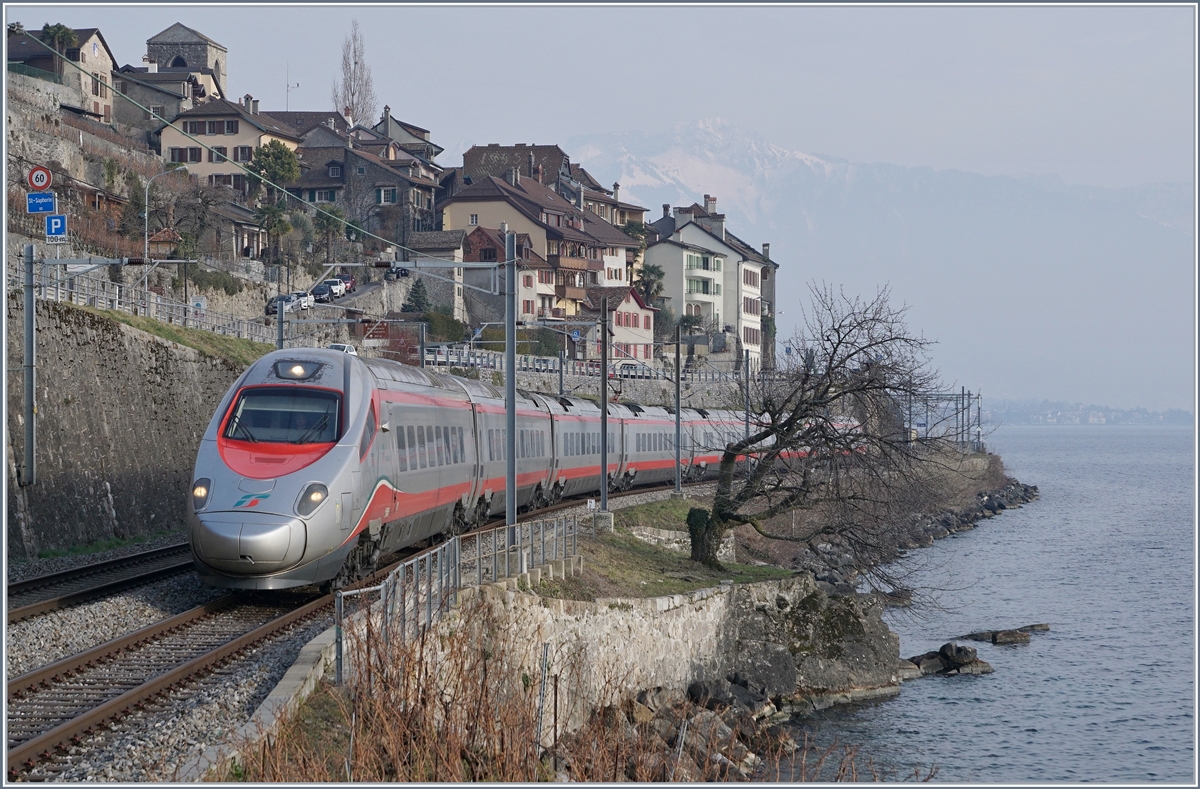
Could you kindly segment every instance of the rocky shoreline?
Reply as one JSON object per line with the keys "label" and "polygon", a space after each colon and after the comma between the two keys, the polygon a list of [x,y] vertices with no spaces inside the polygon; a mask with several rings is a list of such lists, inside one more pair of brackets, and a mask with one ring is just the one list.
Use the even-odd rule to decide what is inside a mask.
{"label": "rocky shoreline", "polygon": [[[763,770],[803,748],[794,740],[795,728],[784,725],[834,705],[898,695],[901,682],[926,676],[982,675],[994,672],[992,666],[979,658],[974,648],[949,642],[936,651],[903,659],[890,666],[866,665],[877,660],[879,642],[887,639],[877,633],[883,605],[906,605],[912,600],[908,594],[859,594],[854,587],[858,576],[848,561],[831,569],[825,564],[812,568],[816,589],[799,603],[779,597],[775,606],[755,606],[765,625],[731,663],[744,670],[689,684],[685,698],[660,687],[643,691],[622,707],[600,711],[603,720],[649,747],[635,763],[630,762],[628,775],[654,776],[648,780],[770,780]],[[1015,509],[1038,498],[1038,488],[1008,477],[1003,488],[977,494],[971,506],[935,514],[914,516],[897,532],[896,557],[906,550],[929,546],[936,540],[968,529],[1008,509]],[[975,632],[958,638],[1000,644],[1027,643],[1030,632],[1049,630],[1049,625],[1036,624],[1005,630]],[[825,559],[846,548],[831,540]],[[838,621],[837,629],[822,629],[822,623]],[[569,759],[570,744],[563,743],[563,758]],[[898,639],[888,630],[886,635],[898,646]]]}

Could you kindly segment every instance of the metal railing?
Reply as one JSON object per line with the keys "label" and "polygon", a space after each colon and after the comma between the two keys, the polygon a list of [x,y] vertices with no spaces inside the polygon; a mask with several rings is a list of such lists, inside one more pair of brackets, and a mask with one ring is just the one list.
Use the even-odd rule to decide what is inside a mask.
{"label": "metal railing", "polygon": [[[425,367],[449,367],[503,371],[505,365],[504,352],[461,348],[427,348],[425,350]],[[625,358],[617,358],[610,362],[610,378],[674,381],[674,367],[657,366],[645,360],[636,360]],[[691,382],[736,381],[740,376],[740,371],[731,372],[705,366],[684,369],[681,380]],[[517,355],[517,372],[555,373],[559,372],[560,360],[556,357],[544,357],[528,355]],[[561,362],[564,375],[596,377],[601,376],[601,362],[597,360],[582,360],[566,359]]]}
{"label": "metal railing", "polygon": [[[35,272],[35,294],[36,298],[124,312],[129,314],[155,318],[159,321],[270,344],[276,341],[276,329],[248,319],[222,313],[199,309],[190,305],[164,298],[157,293],[124,283],[113,282],[106,277],[63,271],[61,266],[39,266]],[[23,285],[21,271],[9,268],[7,283],[10,290],[20,289]],[[295,332],[295,326],[288,323],[289,340]]]}
{"label": "metal railing", "polygon": [[390,643],[388,638],[398,638],[401,644],[419,637],[457,603],[459,590],[468,586],[479,586],[524,573],[529,569],[578,555],[579,519],[573,516],[499,527],[455,537],[400,564],[380,584],[355,590],[339,591],[335,594],[335,672],[337,685],[343,683],[345,667],[346,602],[348,598],[362,598],[368,616],[378,615],[380,635],[384,644]]}
{"label": "metal railing", "polygon": [[64,84],[62,76],[53,72],[43,70],[27,66],[23,64],[14,62],[8,62],[7,67],[8,71],[19,74],[60,84]]}

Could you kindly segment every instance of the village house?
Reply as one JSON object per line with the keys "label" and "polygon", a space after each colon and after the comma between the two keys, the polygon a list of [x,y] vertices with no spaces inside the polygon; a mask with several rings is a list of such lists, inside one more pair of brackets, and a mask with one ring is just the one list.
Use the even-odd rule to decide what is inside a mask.
{"label": "village house", "polygon": [[[657,311],[653,306],[647,304],[634,287],[628,285],[593,287],[587,289],[587,304],[583,311],[584,320],[590,317],[600,320],[603,297],[607,297],[612,329],[610,359],[614,364],[626,360],[636,360],[647,362],[655,358],[653,327]],[[597,355],[601,354],[600,337],[593,335],[594,347]]]}
{"label": "village house", "polygon": [[[301,141],[300,137],[268,115],[258,112],[258,101],[247,95],[241,104],[220,99],[208,101],[174,117],[171,123],[160,128],[161,154],[165,162],[186,164],[190,173],[210,185],[224,185],[232,187],[235,192],[245,193],[247,185],[244,173],[238,165],[246,165],[252,160],[255,148],[276,140],[294,151]],[[190,137],[202,139],[213,150],[206,150]]]}
{"label": "village house", "polygon": [[[469,320],[464,294],[464,271],[462,267],[441,267],[446,263],[463,262],[468,248],[466,231],[418,231],[410,233],[407,240],[407,260],[414,265],[410,270],[410,277],[424,279],[431,302],[438,305],[450,305],[454,319],[465,322]],[[431,268],[428,272],[437,276],[426,276],[413,270],[423,262],[439,264],[437,268]]]}
{"label": "village house", "polygon": [[77,65],[78,69],[67,63],[57,63],[58,57],[43,44],[40,30],[7,37],[7,60],[9,69],[35,76],[43,76],[72,89],[76,94],[75,103],[64,103],[63,107],[89,116],[106,123],[111,123],[113,118],[112,73],[116,64],[116,59],[98,28],[74,29],[76,43],[62,52],[69,63]]}
{"label": "village house", "polygon": [[771,318],[773,304],[765,296],[764,282],[773,280],[776,265],[768,259],[769,246],[764,244],[764,254],[759,254],[725,228],[725,215],[716,212],[716,196],[704,195],[705,206],[676,207],[673,214],[669,205],[663,205],[663,217],[651,224],[656,238],[649,243],[644,254],[645,263],[661,266],[664,272],[664,296],[669,299],[680,316],[700,316],[705,329],[717,334],[732,335],[736,353],[749,352],[752,364],[756,366],[773,361],[773,336],[764,330],[764,318]]}

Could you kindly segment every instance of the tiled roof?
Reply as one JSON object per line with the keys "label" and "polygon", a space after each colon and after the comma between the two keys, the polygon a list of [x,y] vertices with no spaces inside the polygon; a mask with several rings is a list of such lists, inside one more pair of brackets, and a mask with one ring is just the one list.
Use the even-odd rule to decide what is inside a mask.
{"label": "tiled roof", "polygon": [[182,240],[182,236],[172,228],[164,228],[149,236],[148,242],[155,242],[176,243]]}
{"label": "tiled roof", "polygon": [[585,212],[584,230],[590,235],[606,246],[638,247],[639,242],[627,235],[617,227],[598,217],[589,216],[589,212]]}
{"label": "tiled roof", "polygon": [[587,171],[579,164],[573,163],[569,165],[571,176],[585,186],[585,188],[598,191],[608,195],[612,194],[611,190],[607,189],[602,185]]}
{"label": "tiled roof", "polygon": [[637,290],[631,285],[621,285],[619,286],[588,286],[585,290],[587,297],[586,307],[598,312],[601,307],[601,299],[605,297],[609,298],[609,312],[616,311],[627,296],[632,295],[635,301],[641,308],[656,311],[656,308],[646,304]]}
{"label": "tiled roof", "polygon": [[187,120],[191,119],[235,115],[265,132],[299,142],[303,139],[291,129],[280,123],[270,116],[263,113],[253,114],[247,111],[243,105],[223,99],[213,99],[179,114],[172,122],[181,119]]}
{"label": "tiled roof", "polygon": [[345,135],[349,127],[344,117],[339,113],[332,111],[271,111],[266,113],[283,125],[292,129],[296,132],[302,134],[319,125],[326,125],[330,119],[334,119],[334,130],[340,134]]}
{"label": "tiled roof", "polygon": [[226,48],[198,31],[177,22],[147,40],[148,44],[152,43],[183,42],[199,40],[217,47],[227,52]]}
{"label": "tiled roof", "polygon": [[416,231],[409,234],[406,246],[411,249],[421,251],[446,250],[461,248],[467,235],[467,230],[452,230],[448,231]]}
{"label": "tiled roof", "polygon": [[530,177],[529,160],[530,151],[534,153],[534,163],[542,166],[543,180],[553,183],[565,160],[569,162],[567,156],[558,145],[525,145],[501,146],[497,144],[490,144],[486,146],[473,146],[463,154],[463,172],[475,182],[487,176],[503,178],[509,168],[518,168],[520,174],[526,177]]}

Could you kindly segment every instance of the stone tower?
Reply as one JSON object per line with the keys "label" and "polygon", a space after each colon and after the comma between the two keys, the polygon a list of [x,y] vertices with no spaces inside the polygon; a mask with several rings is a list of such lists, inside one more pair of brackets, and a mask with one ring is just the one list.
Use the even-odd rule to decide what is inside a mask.
{"label": "stone tower", "polygon": [[157,63],[160,68],[181,67],[196,70],[203,68],[211,68],[217,82],[223,90],[227,88],[227,76],[226,71],[227,49],[199,32],[176,22],[170,27],[147,40],[147,56]]}

